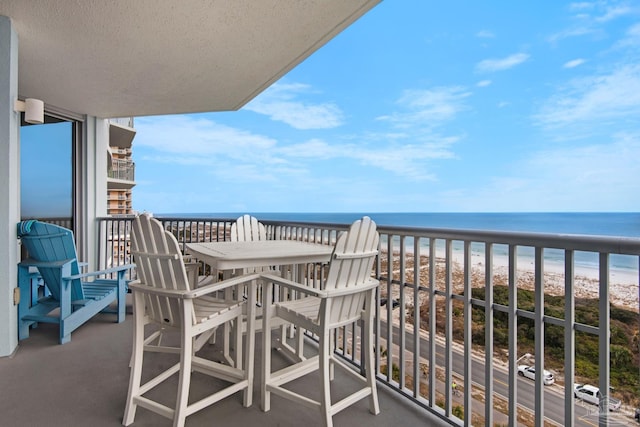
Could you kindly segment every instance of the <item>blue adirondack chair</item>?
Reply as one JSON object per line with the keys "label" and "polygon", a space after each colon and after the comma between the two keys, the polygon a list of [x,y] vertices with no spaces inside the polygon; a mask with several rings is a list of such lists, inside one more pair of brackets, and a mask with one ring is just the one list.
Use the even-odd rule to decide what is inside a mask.
{"label": "blue adirondack chair", "polygon": [[[124,321],[125,315],[125,295],[127,291],[126,271],[134,265],[125,265],[94,272],[82,273],[80,269],[81,265],[78,261],[74,239],[71,230],[55,225],[33,220],[18,222],[18,235],[30,258],[18,263],[18,279],[21,296],[18,306],[18,335],[20,340],[27,338],[31,327],[36,327],[39,322],[54,323],[59,324],[59,343],[63,344],[70,341],[71,333],[99,312],[113,312],[117,314],[117,323]],[[34,266],[46,288],[45,292],[39,292],[38,279],[34,277]],[[113,302],[117,302],[117,309],[110,307]]]}

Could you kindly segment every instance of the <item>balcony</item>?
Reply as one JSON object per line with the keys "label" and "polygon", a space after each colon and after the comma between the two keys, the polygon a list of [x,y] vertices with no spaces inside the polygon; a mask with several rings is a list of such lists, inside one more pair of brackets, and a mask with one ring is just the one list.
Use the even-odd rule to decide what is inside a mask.
{"label": "balcony", "polygon": [[[57,343],[57,330],[53,325],[43,324],[26,340],[22,342],[13,358],[0,358],[0,376],[5,386],[0,396],[1,424],[9,426],[44,426],[57,427],[80,426],[105,427],[121,426],[128,386],[129,366],[132,337],[132,316],[128,315],[122,324],[112,323],[113,317],[99,315],[91,321],[75,331],[71,342],[62,346]],[[254,383],[254,404],[248,408],[242,407],[242,394],[238,393],[187,418],[186,426],[272,426],[293,427],[303,425],[311,427],[319,425],[315,413],[300,405],[292,405],[288,401],[273,397],[271,412],[263,413],[259,408],[259,382]],[[336,427],[358,427],[365,423],[371,427],[386,427],[394,424],[408,426],[426,425],[439,426],[449,425],[402,398],[388,388],[380,385],[379,394],[381,413],[376,416],[370,414],[365,400],[334,416]],[[171,426],[171,421],[141,408],[137,411],[134,426]],[[192,390],[196,395],[211,385],[194,375]],[[310,389],[316,387],[315,378],[303,380],[300,386]],[[175,397],[176,382],[167,384],[167,396]],[[336,378],[337,386],[348,385],[348,378]],[[169,356],[158,361],[157,370],[168,360],[175,360]],[[278,355],[274,352],[274,364],[278,362]],[[260,374],[258,362],[256,377]]]}
{"label": "balcony", "polygon": [[[634,393],[624,393],[621,385],[611,389],[621,346],[620,309],[610,304],[621,280],[610,272],[622,255],[635,281],[625,286],[636,308],[626,314],[634,325],[638,326],[638,266],[640,262],[640,239],[585,236],[393,227],[378,226],[381,238],[380,252],[373,273],[381,282],[376,319],[376,373],[380,387],[382,414],[376,417],[368,415],[365,404],[338,414],[335,425],[524,425],[616,425],[633,423]],[[89,369],[99,361],[104,381],[87,374],[84,381],[101,386],[91,388],[92,401],[108,402],[82,415],[92,425],[119,423],[126,391],[130,328],[129,317],[123,326],[93,321],[85,328],[99,328],[99,334],[81,328],[72,343],[83,348],[56,358]],[[280,411],[262,415],[257,406],[241,411],[239,400],[231,400],[193,417],[192,425],[206,422],[206,413],[245,424],[298,425],[307,419],[310,426],[317,424],[305,409],[280,402]],[[102,267],[128,262],[130,217],[101,219],[99,250]],[[183,242],[227,240],[232,219],[159,218]],[[347,224],[329,224],[264,221],[273,239],[291,239],[331,244]],[[38,365],[46,353],[66,354],[68,346],[55,346],[56,333],[41,333],[22,343],[14,363],[25,363],[29,370]],[[610,413],[573,397],[573,383],[588,382],[624,401],[622,409]],[[359,328],[343,330],[336,342],[337,351],[357,369],[360,365]],[[17,411],[20,394],[13,393],[0,399],[12,410],[10,419],[30,421],[24,411]],[[595,316],[584,318],[583,300],[588,286],[594,286]],[[518,364],[528,363],[537,368],[533,380],[518,376]],[[594,258],[595,280],[588,278],[577,260]],[[57,368],[43,380],[43,389],[61,387]],[[584,360],[587,343],[594,347],[593,372],[585,372]],[[555,384],[544,386],[543,371],[549,369],[555,374]],[[18,375],[0,359],[0,376]],[[629,374],[629,383],[638,388],[638,367]],[[32,374],[21,374],[30,381],[21,380],[33,391]],[[151,414],[140,411],[140,420],[155,421]],[[462,391],[461,396],[451,391],[454,380]],[[637,348],[628,350],[637,362]],[[52,407],[69,408],[65,402]],[[563,303],[558,311],[557,298]],[[315,387],[306,383],[300,387]]]}
{"label": "balcony", "polygon": [[[113,159],[111,165],[108,172],[108,176],[111,180],[132,182],[135,181],[135,164],[131,160]],[[114,187],[110,185],[109,188],[120,188],[118,187]],[[130,187],[124,187],[124,189],[128,189]]]}
{"label": "balcony", "polygon": [[[380,253],[373,273],[381,282],[376,337],[378,380],[408,400],[448,423],[470,425],[591,425],[632,421],[634,400],[619,387],[611,389],[612,353],[620,352],[620,326],[611,314],[619,309],[608,303],[624,287],[632,295],[631,310],[625,313],[638,325],[638,266],[640,262],[640,239],[632,238],[393,227],[378,226],[381,237]],[[160,218],[181,242],[226,240],[233,219]],[[273,239],[291,239],[330,244],[347,225],[264,221]],[[606,416],[598,416],[599,408],[574,398],[572,384],[588,382],[610,392],[611,397],[627,397],[627,406]],[[337,350],[357,367],[360,363],[357,347],[358,330],[343,331]],[[621,261],[629,267],[631,283],[620,284],[620,278],[610,273],[612,264]],[[540,374],[532,380],[518,377],[518,364],[533,365]],[[589,287],[596,316],[585,319],[583,301]],[[543,387],[545,369],[554,369],[556,384]],[[117,229],[127,239],[128,219],[120,219]],[[587,373],[584,366],[585,357],[593,359],[595,372]],[[450,390],[453,381],[462,386],[462,396],[457,396]],[[587,273],[575,259],[591,261],[591,271]],[[638,361],[638,352],[629,340],[628,351]],[[637,387],[639,380],[636,368],[629,382]],[[110,242],[100,250],[105,254],[114,243]],[[616,352],[612,351],[612,330],[615,335]],[[585,347],[591,348],[592,354],[585,355]]]}

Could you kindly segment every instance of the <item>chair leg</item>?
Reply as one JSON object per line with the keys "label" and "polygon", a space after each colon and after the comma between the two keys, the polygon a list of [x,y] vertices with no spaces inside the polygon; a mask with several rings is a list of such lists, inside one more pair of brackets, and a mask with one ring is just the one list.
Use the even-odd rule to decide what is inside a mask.
{"label": "chair leg", "polygon": [[[225,359],[232,367],[236,367],[236,361],[231,357],[230,344],[230,337],[233,331],[233,326],[229,321],[223,325],[223,355]],[[233,322],[237,324],[237,320]]]}
{"label": "chair leg", "polygon": [[365,358],[366,380],[367,384],[371,391],[369,398],[369,411],[376,416],[380,411],[377,393],[376,380],[374,372],[374,358],[372,338],[372,327],[373,319],[366,319],[364,323],[362,344],[365,351]]}
{"label": "chair leg", "polygon": [[[252,405],[253,401],[253,390],[254,372],[255,364],[253,358],[255,354],[255,333],[256,327],[255,323],[256,319],[256,294],[253,289],[258,285],[254,280],[249,288],[250,295],[247,308],[246,321],[246,347],[245,358],[243,366],[245,377],[247,381],[247,386],[243,393],[243,406],[248,407]],[[242,349],[242,336],[243,336],[241,324],[242,320],[242,315],[236,319],[239,326],[239,348]]]}
{"label": "chair leg", "polygon": [[133,423],[137,407],[133,399],[139,395],[142,373],[142,367],[144,347],[144,314],[144,302],[141,296],[134,295],[134,319],[133,342],[132,356],[130,362],[131,370],[128,394],[123,421],[123,425],[127,426]]}
{"label": "chair leg", "polygon": [[181,329],[180,369],[179,371],[178,390],[174,412],[173,427],[184,427],[187,412],[191,375],[191,368],[194,355],[194,336],[191,323],[190,313],[193,313],[193,299],[184,300],[180,311],[182,316]]}
{"label": "chair leg", "polygon": [[186,411],[188,404],[189,392],[191,376],[191,368],[193,356],[193,338],[184,330],[182,334],[183,336],[180,357],[180,366],[178,386],[178,393],[177,395],[173,423],[173,427],[183,427],[187,416]]}
{"label": "chair leg", "polygon": [[21,320],[25,316],[31,307],[37,303],[37,295],[33,295],[34,289],[37,293],[37,285],[34,286],[28,267],[19,265],[18,270],[18,279],[21,296],[18,306],[18,339],[21,340],[29,337],[30,326],[33,322]]}
{"label": "chair leg", "polygon": [[242,315],[236,319],[232,328],[232,332],[234,336],[234,340],[235,342],[234,346],[235,354],[235,367],[239,369],[243,369],[243,346],[242,342],[243,330],[243,321],[247,321],[242,319]]}
{"label": "chair leg", "polygon": [[126,271],[118,271],[117,284],[117,290],[116,288],[117,296],[117,323],[122,323],[125,319],[126,311],[126,284],[125,277]]}
{"label": "chair leg", "polygon": [[330,352],[331,344],[330,333],[325,333],[320,337],[319,356],[319,367],[321,378],[321,389],[320,408],[324,422],[324,427],[332,427],[331,403],[330,388],[330,363]]}
{"label": "chair leg", "polygon": [[262,375],[260,387],[261,393],[261,409],[265,412],[270,411],[270,400],[271,394],[267,389],[267,384],[269,383],[271,375],[271,333],[270,320],[273,311],[270,300],[268,302],[268,296],[273,290],[273,284],[265,284],[263,286],[263,308],[262,331],[262,348],[263,352],[262,357]]}

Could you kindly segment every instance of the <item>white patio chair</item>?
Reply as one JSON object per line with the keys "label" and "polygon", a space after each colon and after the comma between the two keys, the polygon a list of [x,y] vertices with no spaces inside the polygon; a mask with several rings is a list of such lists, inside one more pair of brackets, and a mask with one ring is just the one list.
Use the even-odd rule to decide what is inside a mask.
{"label": "white patio chair", "polygon": [[[246,370],[238,369],[197,356],[196,351],[208,337],[208,332],[226,322],[241,319],[246,302],[221,300],[210,297],[213,293],[257,278],[257,274],[238,277],[194,289],[190,285],[182,255],[176,238],[162,227],[161,223],[146,213],[135,218],[132,224],[131,249],[135,261],[138,280],[130,284],[134,302],[133,365],[131,369],[128,394],[123,422],[125,426],[133,423],[137,407],[140,406],[173,420],[173,426],[183,426],[187,416],[239,391],[244,391],[243,406],[250,406],[252,401],[253,367],[254,345],[253,322],[249,322],[249,331],[247,335]],[[147,323],[153,323],[162,328],[172,328],[180,331],[179,362],[145,383],[141,385],[144,350],[160,351],[145,345],[144,330]],[[192,403],[189,402],[189,392],[192,370],[232,383],[220,391],[219,386],[208,395]],[[171,408],[144,395],[176,373],[179,375],[177,396],[175,407]],[[250,317],[256,310],[248,307]],[[167,352],[174,352],[177,348],[169,347]]]}
{"label": "white patio chair", "polygon": [[[258,219],[252,216],[246,214],[239,217],[231,226],[230,241],[235,242],[253,241],[268,240],[266,228]],[[234,346],[236,358],[232,359],[230,355],[230,334],[229,326],[225,326],[224,354],[226,359],[231,363],[235,365],[240,366],[242,359],[242,347],[236,342]],[[246,268],[239,272],[234,272],[234,275],[241,274],[246,274],[258,272],[269,272],[276,273],[279,271],[277,266],[260,266],[254,267]],[[247,299],[247,286],[239,286],[236,290],[237,295],[241,298]],[[255,286],[256,297],[256,301],[262,302],[262,286]],[[242,334],[246,333],[246,322],[241,322]],[[257,318],[261,320],[261,309],[258,308]],[[233,298],[228,291],[227,298]],[[259,329],[261,324],[256,324]]]}
{"label": "white patio chair", "polygon": [[[280,318],[314,334],[319,338],[318,355],[296,363],[276,372],[271,372],[271,335],[263,333],[263,375],[261,384],[262,410],[269,412],[271,393],[319,410],[325,426],[332,426],[332,415],[369,395],[369,411],[378,415],[379,409],[374,371],[373,346],[373,323],[375,291],[380,283],[371,277],[373,261],[378,253],[379,236],[374,222],[368,216],[351,224],[349,231],[340,235],[335,246],[324,285],[321,289],[312,288],[269,274],[262,274],[263,286],[268,287],[277,284],[310,296],[290,301],[277,302],[272,305],[264,304],[264,321],[263,330],[270,330],[270,324],[273,318]],[[336,329],[362,320],[362,339],[360,344],[365,356],[365,379],[334,355],[331,346],[331,334]],[[334,365],[356,378],[363,387],[336,403],[331,403],[330,382]],[[321,399],[316,401],[284,387],[287,383],[320,369],[321,379]]]}
{"label": "white patio chair", "polygon": [[245,241],[268,240],[266,227],[254,217],[246,214],[237,219],[232,225],[231,228],[230,241]]}

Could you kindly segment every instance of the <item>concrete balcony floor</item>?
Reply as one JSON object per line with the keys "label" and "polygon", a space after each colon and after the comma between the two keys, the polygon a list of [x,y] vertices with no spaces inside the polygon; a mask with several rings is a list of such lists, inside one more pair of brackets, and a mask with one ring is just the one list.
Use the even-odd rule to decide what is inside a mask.
{"label": "concrete balcony floor", "polygon": [[[57,326],[44,324],[33,330],[29,338],[20,342],[18,349],[12,357],[0,358],[0,376],[3,386],[0,395],[0,424],[9,426],[70,426],[83,425],[96,427],[121,425],[128,385],[133,316],[129,314],[123,324],[113,324],[113,315],[99,315],[73,333],[71,342],[59,346]],[[259,386],[260,366],[259,355],[256,359],[256,376],[253,407],[242,407],[242,393],[237,393],[187,418],[186,426],[321,426],[318,414],[314,411],[276,396],[272,396],[271,411],[264,413],[259,409]],[[369,413],[367,399],[363,400],[334,416],[335,427],[361,426],[376,427],[396,425],[409,426],[428,425],[435,426],[448,424],[384,386],[378,385],[381,414],[375,416]],[[133,426],[170,426],[172,421],[139,407]],[[146,360],[151,369],[169,366],[177,360],[175,355],[153,354]],[[157,391],[166,395],[166,404],[173,407],[178,376],[174,376]],[[295,387],[300,390],[319,392],[318,378],[311,375],[296,382]],[[211,387],[211,379],[194,374],[192,382],[192,396],[198,397],[204,387]],[[336,375],[333,385],[336,394],[349,387],[349,379]],[[285,364],[283,357],[274,352],[274,364]],[[218,345],[213,345],[203,351],[219,353]],[[256,343],[260,353],[260,334]]]}

